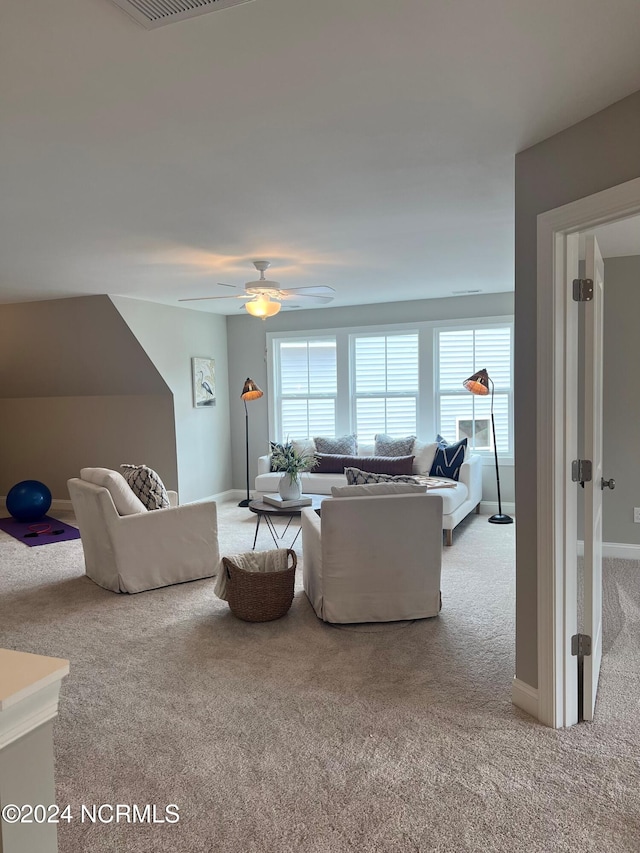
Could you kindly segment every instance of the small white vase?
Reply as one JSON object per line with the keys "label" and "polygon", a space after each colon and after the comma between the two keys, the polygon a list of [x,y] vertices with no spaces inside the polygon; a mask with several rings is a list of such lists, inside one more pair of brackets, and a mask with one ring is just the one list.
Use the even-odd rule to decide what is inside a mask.
{"label": "small white vase", "polygon": [[283,500],[298,500],[301,495],[301,483],[299,477],[291,477],[287,474],[282,474],[278,487],[278,491]]}

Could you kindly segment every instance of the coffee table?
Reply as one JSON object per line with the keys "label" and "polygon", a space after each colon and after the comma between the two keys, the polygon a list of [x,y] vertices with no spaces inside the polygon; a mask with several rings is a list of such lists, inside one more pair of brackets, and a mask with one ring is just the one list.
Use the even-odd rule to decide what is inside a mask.
{"label": "coffee table", "polygon": [[[263,518],[272,536],[276,548],[282,547],[282,540],[286,534],[293,518],[301,516],[302,506],[283,508],[266,503],[261,500],[254,500],[249,503],[249,510],[257,515],[256,526],[252,551],[255,550],[260,523]],[[312,499],[312,503],[305,505],[315,510],[319,509],[323,500],[329,496],[323,495],[306,494],[303,497]],[[279,534],[273,520],[278,516],[289,518],[283,530]],[[300,534],[301,526],[289,547],[293,548]]]}

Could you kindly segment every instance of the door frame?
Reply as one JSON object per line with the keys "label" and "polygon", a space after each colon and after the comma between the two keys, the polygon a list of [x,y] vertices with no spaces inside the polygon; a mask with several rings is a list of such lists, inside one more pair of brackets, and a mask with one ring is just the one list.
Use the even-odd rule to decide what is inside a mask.
{"label": "door frame", "polygon": [[576,632],[577,588],[576,576],[577,492],[570,475],[571,461],[577,457],[577,395],[571,392],[577,384],[577,311],[569,310],[573,303],[567,281],[577,276],[579,232],[640,213],[640,177],[546,212],[537,216],[537,423],[537,641],[538,665],[537,716],[542,723],[555,728],[572,725],[577,722],[577,669],[571,657],[571,635]]}

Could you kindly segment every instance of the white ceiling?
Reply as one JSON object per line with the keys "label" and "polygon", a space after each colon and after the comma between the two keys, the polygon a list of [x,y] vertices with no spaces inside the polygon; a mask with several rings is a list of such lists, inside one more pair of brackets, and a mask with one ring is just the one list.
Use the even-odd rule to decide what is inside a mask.
{"label": "white ceiling", "polygon": [[[335,305],[446,296],[457,290],[505,291],[513,288],[513,154],[640,88],[640,4],[633,0],[366,0],[258,0],[147,32],[108,0],[33,0],[3,4],[0,55],[1,168],[0,217],[0,302],[108,292],[177,305],[178,297],[223,294],[216,281],[240,285],[254,276],[251,258],[271,258],[270,276],[286,287],[328,283],[337,289]],[[238,311],[237,300],[196,304],[225,314]]]}

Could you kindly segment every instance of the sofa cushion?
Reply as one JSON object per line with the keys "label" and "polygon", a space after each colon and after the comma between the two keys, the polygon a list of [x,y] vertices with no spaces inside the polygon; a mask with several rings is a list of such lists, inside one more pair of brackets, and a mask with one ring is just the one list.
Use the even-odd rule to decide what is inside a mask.
{"label": "sofa cushion", "polygon": [[375,473],[381,473],[393,475],[412,474],[413,470],[413,456],[397,457],[388,457],[376,456],[372,457],[346,456],[334,454],[326,454],[318,453],[317,457],[319,461],[317,466],[313,470],[315,474],[338,473],[343,473],[346,467],[356,467],[364,471]]}
{"label": "sofa cushion", "polygon": [[412,454],[414,443],[416,439],[415,435],[408,436],[403,438],[395,438],[386,434],[375,434],[374,454],[377,456],[385,456],[389,457],[406,456]]}
{"label": "sofa cushion", "polygon": [[340,487],[333,487],[331,490],[332,497],[336,498],[360,496],[384,495],[420,493],[425,493],[426,489],[425,485],[407,483],[388,482],[384,483],[376,483],[356,485],[351,485]]}
{"label": "sofa cushion", "polygon": [[354,467],[346,467],[345,472],[348,485],[357,485],[386,482],[416,483],[416,478],[412,475],[390,475],[378,473],[370,473]]}
{"label": "sofa cushion", "polygon": [[142,502],[148,510],[155,510],[170,507],[167,491],[161,478],[154,470],[145,465],[121,464],[121,468],[125,479],[134,493]]}
{"label": "sofa cushion", "polygon": [[355,434],[336,437],[328,437],[318,436],[313,438],[317,453],[345,455],[356,455],[357,451],[357,443]]}
{"label": "sofa cushion", "polygon": [[430,472],[431,476],[448,478],[458,481],[461,467],[464,461],[467,445],[467,437],[456,443],[444,446],[438,446]]}
{"label": "sofa cushion", "polygon": [[116,509],[120,516],[131,515],[147,511],[145,506],[134,493],[129,486],[123,475],[116,471],[104,468],[82,468],[80,474],[80,479],[105,488],[109,491]]}
{"label": "sofa cushion", "polygon": [[428,475],[431,469],[438,446],[436,442],[428,443],[422,442],[416,439],[412,451],[414,455],[413,470],[413,474],[424,474]]}

